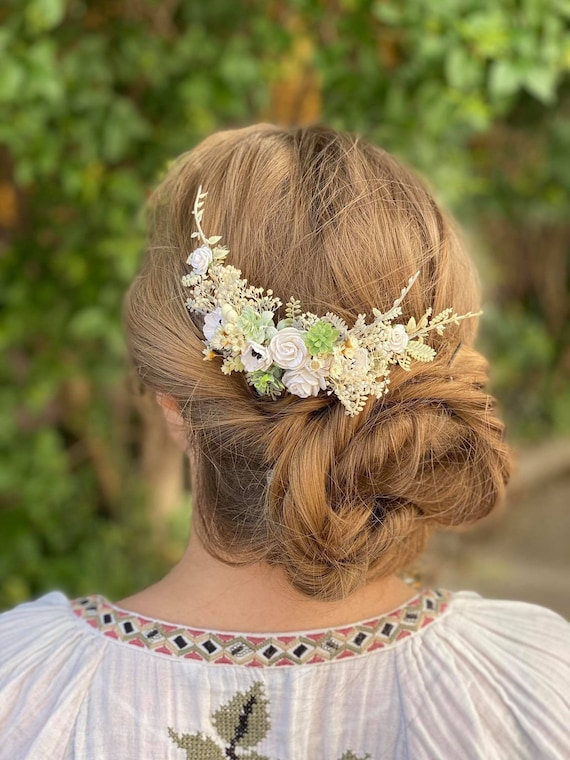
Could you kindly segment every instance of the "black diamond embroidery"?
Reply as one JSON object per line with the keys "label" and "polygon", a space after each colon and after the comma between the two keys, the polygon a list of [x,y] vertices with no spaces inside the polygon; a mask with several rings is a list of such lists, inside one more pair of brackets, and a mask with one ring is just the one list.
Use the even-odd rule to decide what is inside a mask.
{"label": "black diamond embroidery", "polygon": [[108,624],[112,623],[112,615],[109,613],[105,613],[102,619],[104,624],[108,625]]}
{"label": "black diamond embroidery", "polygon": [[366,634],[362,632],[361,632],[354,638],[353,643],[355,646],[359,646],[363,643],[366,638]]}
{"label": "black diamond embroidery", "polygon": [[179,649],[182,649],[189,645],[185,638],[181,635],[177,635],[173,640],[176,645]]}
{"label": "black diamond embroidery", "polygon": [[210,654],[211,654],[216,651],[218,647],[215,644],[215,643],[210,640],[206,640],[202,645],[206,651]]}
{"label": "black diamond embroidery", "polygon": [[263,652],[263,654],[267,659],[271,659],[277,652],[278,651],[273,645],[269,645]]}
{"label": "black diamond embroidery", "polygon": [[126,634],[130,634],[134,631],[134,627],[131,622],[127,621],[123,623],[123,629]]}
{"label": "black diamond embroidery", "polygon": [[386,623],[381,630],[381,633],[386,636],[389,636],[392,632],[394,628],[393,624],[387,623]]}
{"label": "black diamond embroidery", "polygon": [[300,644],[300,645],[296,647],[293,651],[293,654],[297,657],[302,657],[305,652],[308,651],[308,647],[304,644]]}

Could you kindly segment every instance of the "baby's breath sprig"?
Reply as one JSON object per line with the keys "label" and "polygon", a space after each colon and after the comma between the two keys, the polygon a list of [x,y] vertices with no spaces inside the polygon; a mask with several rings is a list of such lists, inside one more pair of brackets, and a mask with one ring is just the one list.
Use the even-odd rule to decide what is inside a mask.
{"label": "baby's breath sprig", "polygon": [[200,242],[200,246],[191,252],[187,260],[194,271],[182,277],[182,284],[193,292],[186,302],[187,309],[204,315],[204,361],[211,361],[222,356],[222,373],[244,372],[248,383],[261,395],[275,400],[285,391],[303,398],[316,395],[322,390],[335,395],[345,407],[347,415],[354,416],[363,409],[370,394],[379,399],[388,392],[391,368],[396,364],[406,371],[410,370],[412,361],[431,362],[436,358],[436,350],[425,341],[432,330],[441,336],[447,326],[478,316],[481,312],[458,315],[449,307],[433,318],[431,308],[418,321],[412,316],[405,325],[393,322],[402,314],[401,304],[419,276],[419,271],[413,275],[387,312],[373,308],[373,322],[366,324],[366,314],[359,314],[352,328],[339,316],[330,311],[321,317],[311,312],[302,312],[300,301],[292,296],[285,306],[285,318],[275,323],[275,313],[282,303],[271,291],[249,285],[238,269],[224,262],[230,250],[220,245],[221,235],[206,237],[202,225],[206,193],[199,186],[193,209],[197,229],[190,236]]}

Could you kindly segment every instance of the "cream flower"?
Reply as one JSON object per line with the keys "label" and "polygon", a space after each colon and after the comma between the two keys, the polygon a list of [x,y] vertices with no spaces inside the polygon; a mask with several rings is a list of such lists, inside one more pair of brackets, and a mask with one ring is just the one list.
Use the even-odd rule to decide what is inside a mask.
{"label": "cream flower", "polygon": [[223,319],[224,326],[225,325],[236,322],[238,318],[238,314],[234,308],[228,303],[223,303],[221,307],[221,312]]}
{"label": "cream flower", "polygon": [[208,245],[202,245],[191,253],[186,262],[193,267],[195,273],[201,275],[206,273],[209,265],[213,259],[212,251]]}
{"label": "cream flower", "polygon": [[361,371],[365,373],[368,371],[370,364],[369,359],[369,355],[367,350],[363,348],[359,348],[354,350],[353,359],[353,365],[355,370]]}
{"label": "cream flower", "polygon": [[241,331],[237,328],[235,324],[231,323],[221,325],[215,332],[210,342],[210,347],[216,350],[229,350],[233,356],[239,355],[245,349],[246,341]]}
{"label": "cream flower", "polygon": [[203,332],[204,335],[208,341],[212,340],[214,334],[219,326],[223,324],[222,311],[220,307],[216,307],[213,311],[205,315],[204,321]]}
{"label": "cream flower", "polygon": [[404,325],[398,324],[392,327],[391,327],[386,345],[387,349],[392,352],[397,354],[405,351],[409,341],[409,337]]}
{"label": "cream flower", "polygon": [[354,358],[356,350],[358,350],[360,346],[359,340],[353,335],[349,335],[345,341],[341,346],[341,352],[345,357],[350,358]]}
{"label": "cream flower", "polygon": [[309,355],[308,349],[303,339],[303,333],[296,328],[290,327],[286,327],[276,333],[270,341],[269,348],[276,365],[287,370],[294,370],[300,368],[306,361]]}
{"label": "cream flower", "polygon": [[338,345],[333,348],[333,354],[330,366],[330,376],[335,379],[339,379],[345,370],[346,366],[346,361],[343,352],[343,347]]}
{"label": "cream flower", "polygon": [[267,370],[273,362],[273,358],[267,347],[253,341],[248,341],[241,355],[241,359],[244,366],[247,371],[252,372],[259,370]]}
{"label": "cream flower", "polygon": [[311,368],[311,364],[318,362],[320,360],[313,360],[297,369],[289,370],[285,371],[282,377],[282,381],[288,391],[302,398],[312,396],[316,396],[320,390],[326,390],[325,373],[324,368],[320,367],[315,370]]}
{"label": "cream flower", "polygon": [[221,307],[217,307],[212,311],[205,315],[203,331],[204,335],[209,342],[213,337],[219,326],[235,322],[238,316],[237,313],[230,304],[224,304]]}

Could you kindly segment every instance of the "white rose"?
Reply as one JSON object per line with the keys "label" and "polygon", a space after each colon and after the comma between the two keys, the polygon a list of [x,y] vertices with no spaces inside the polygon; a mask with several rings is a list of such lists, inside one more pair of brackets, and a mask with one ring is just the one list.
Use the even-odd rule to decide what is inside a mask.
{"label": "white rose", "polygon": [[273,362],[273,358],[268,348],[258,343],[249,340],[241,354],[241,359],[244,366],[247,371],[252,372],[259,370],[267,370]]}
{"label": "white rose", "polygon": [[222,311],[220,307],[218,307],[212,311],[206,314],[204,320],[203,333],[208,341],[212,340],[213,336],[217,329],[223,322]]}
{"label": "white rose", "polygon": [[300,397],[305,398],[311,396],[316,396],[320,390],[326,390],[325,373],[322,367],[315,371],[311,368],[310,363],[297,369],[289,370],[285,371],[282,377],[282,381],[286,388],[292,393]]}
{"label": "white rose", "polygon": [[290,370],[297,369],[305,363],[309,355],[308,349],[303,339],[301,331],[292,327],[286,327],[275,334],[271,340],[269,346],[274,362],[281,368]]}
{"label": "white rose", "polygon": [[209,265],[213,259],[213,255],[211,249],[206,245],[202,245],[202,246],[194,250],[187,259],[187,263],[193,267],[195,273],[201,275],[206,273]]}
{"label": "white rose", "polygon": [[405,351],[409,341],[409,337],[405,329],[404,325],[397,325],[391,328],[388,340],[386,344],[387,349],[392,352],[397,354]]}

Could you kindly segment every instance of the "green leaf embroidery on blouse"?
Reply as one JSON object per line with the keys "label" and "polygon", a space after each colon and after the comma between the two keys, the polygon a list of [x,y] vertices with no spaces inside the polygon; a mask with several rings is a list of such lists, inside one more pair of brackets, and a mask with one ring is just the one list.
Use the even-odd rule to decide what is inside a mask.
{"label": "green leaf embroidery on blouse", "polygon": [[270,727],[270,719],[267,710],[268,701],[263,692],[263,686],[261,682],[256,682],[245,694],[238,692],[229,703],[221,707],[212,717],[212,722],[220,737],[229,743],[229,748],[234,749],[238,747],[252,747],[259,743],[266,735]]}
{"label": "green leaf embroidery on blouse", "polygon": [[[171,739],[179,748],[186,751],[187,760],[271,760],[267,756],[258,754],[254,751],[243,751],[254,746],[263,740],[270,729],[269,702],[265,695],[262,682],[257,681],[246,693],[239,692],[227,703],[219,708],[212,716],[212,722],[220,740],[224,743],[223,747],[216,741],[200,732],[193,734],[179,734],[169,726],[168,732]],[[369,755],[360,758],[348,749],[339,760],[369,760]]]}
{"label": "green leaf embroidery on blouse", "polygon": [[226,756],[221,748],[210,738],[200,733],[192,735],[188,734],[179,735],[173,729],[169,727],[168,731],[173,742],[186,751],[187,760],[226,760]]}
{"label": "green leaf embroidery on blouse", "polygon": [[268,701],[265,696],[262,682],[256,682],[246,693],[238,692],[229,702],[218,709],[212,716],[212,723],[219,737],[224,743],[223,748],[214,740],[201,734],[179,734],[169,727],[169,736],[182,749],[186,750],[188,760],[240,760],[271,760],[254,752],[241,752],[242,749],[252,747],[262,741],[270,727],[270,719],[267,709]]}

